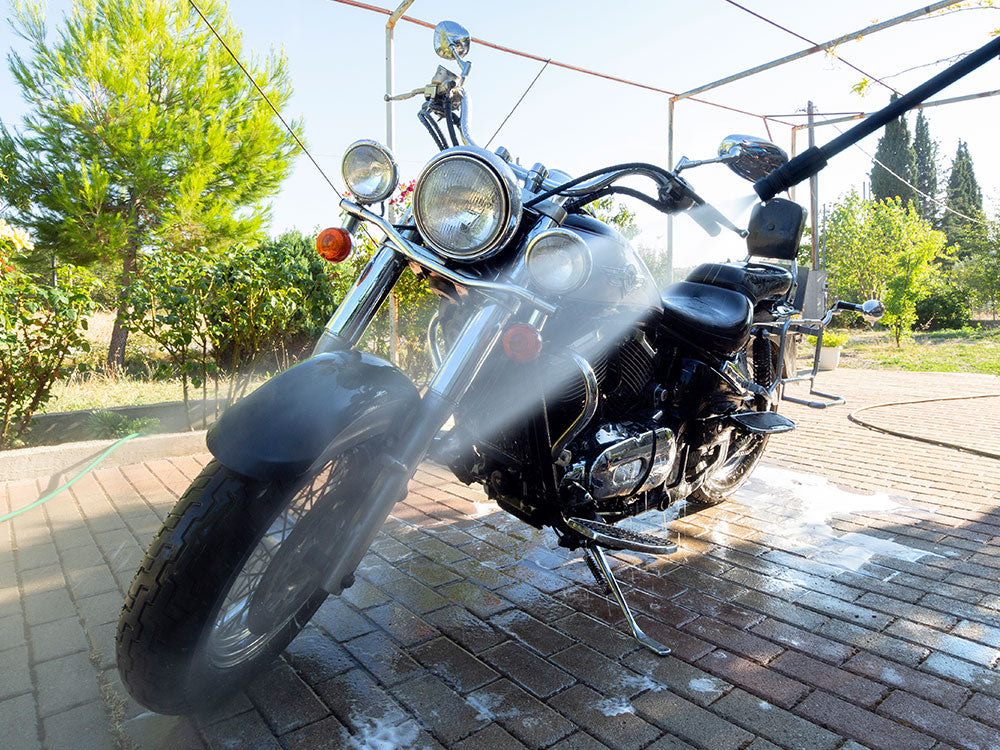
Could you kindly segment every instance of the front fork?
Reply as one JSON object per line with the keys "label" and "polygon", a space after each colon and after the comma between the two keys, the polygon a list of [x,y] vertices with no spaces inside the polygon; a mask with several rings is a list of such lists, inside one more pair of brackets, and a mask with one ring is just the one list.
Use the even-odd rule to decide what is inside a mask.
{"label": "front fork", "polygon": [[[356,538],[338,550],[331,550],[333,556],[323,588],[336,595],[351,583],[352,576],[344,571],[353,571],[378,533],[381,523],[396,503],[405,497],[408,483],[438,432],[450,417],[498,341],[504,329],[520,307],[515,300],[510,306],[488,301],[467,321],[447,355],[443,358],[420,401],[382,462],[364,505],[355,521],[355,528],[368,530],[367,536]],[[387,243],[373,256],[328,323],[314,350],[314,354],[350,348],[356,345],[378,310],[385,301],[406,265],[406,260]]]}

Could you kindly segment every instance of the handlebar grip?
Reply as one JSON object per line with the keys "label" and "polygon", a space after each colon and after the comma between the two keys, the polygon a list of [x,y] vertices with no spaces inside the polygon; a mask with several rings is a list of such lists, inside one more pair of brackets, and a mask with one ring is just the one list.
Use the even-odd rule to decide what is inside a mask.
{"label": "handlebar grip", "polygon": [[851,303],[843,301],[838,301],[835,305],[835,310],[840,311],[849,311],[864,314],[863,304]]}
{"label": "handlebar grip", "polygon": [[822,149],[813,146],[769,174],[754,183],[754,190],[763,201],[768,201],[780,192],[784,191],[819,172],[828,163]]}

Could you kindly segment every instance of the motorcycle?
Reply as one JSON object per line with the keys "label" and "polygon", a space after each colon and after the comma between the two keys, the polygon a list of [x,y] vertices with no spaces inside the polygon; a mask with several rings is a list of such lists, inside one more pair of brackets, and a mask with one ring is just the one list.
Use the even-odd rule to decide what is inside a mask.
{"label": "motorcycle", "polygon": [[[792,161],[768,140],[738,135],[725,138],[716,157],[696,162],[683,160],[672,170],[639,161],[605,167],[575,178],[539,164],[525,169],[503,147],[492,153],[474,143],[469,126],[469,33],[456,23],[444,22],[434,30],[435,51],[460,66],[458,74],[440,65],[429,85],[398,98],[423,96],[418,118],[440,149],[416,179],[411,208],[397,222],[374,210],[398,188],[397,166],[389,150],[371,140],[349,146],[341,167],[352,197],[341,200],[348,225],[321,233],[317,248],[329,261],[345,260],[358,227],[375,227],[386,236],[329,321],[311,358],[285,371],[225,412],[206,435],[213,459],[181,497],[151,544],[127,594],[117,631],[117,660],[122,680],[136,700],[159,713],[187,713],[206,708],[243,686],[294,638],[325,599],[353,585],[356,568],[422,460],[447,465],[464,484],[478,484],[499,507],[536,528],[550,528],[566,548],[583,550],[594,576],[616,599],[635,638],[658,655],[670,652],[637,625],[605,556],[605,549],[666,556],[677,548],[665,538],[620,527],[619,521],[686,501],[717,504],[740,488],[761,459],[770,436],[795,428],[778,410],[784,385],[798,379],[794,351],[798,333],[821,333],[837,310],[850,310],[876,321],[884,311],[879,301],[836,302],[823,317],[803,318],[797,300],[796,260],[806,210],[775,194],[811,175],[850,140],[842,135],[836,148],[813,148]],[[589,205],[608,194],[629,196],[670,215],[688,214],[712,234],[735,230],[746,239],[748,255],[741,263],[705,263],[661,293],[643,259],[615,229],[593,217]],[[396,366],[354,347],[407,267],[441,298],[427,336],[435,373],[422,393]],[[760,200],[742,231],[700,197],[681,173],[706,163],[722,163],[753,182]],[[857,140],[935,91],[925,85],[846,133]],[[650,185],[648,192],[621,184],[625,179]]]}

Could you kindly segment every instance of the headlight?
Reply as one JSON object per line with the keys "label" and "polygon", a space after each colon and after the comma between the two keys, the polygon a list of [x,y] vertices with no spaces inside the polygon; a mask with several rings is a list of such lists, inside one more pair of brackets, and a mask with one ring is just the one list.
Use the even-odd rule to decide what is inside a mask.
{"label": "headlight", "polygon": [[371,204],[383,201],[393,193],[398,183],[398,170],[391,152],[380,144],[370,140],[361,140],[350,145],[346,151],[342,161],[342,175],[349,190],[359,203]]}
{"label": "headlight", "polygon": [[544,232],[536,236],[530,241],[526,250],[526,260],[527,268],[535,285],[544,291],[556,294],[564,294],[580,288],[589,278],[592,266],[592,254],[586,242],[576,234],[566,230],[558,229]]}
{"label": "headlight", "polygon": [[515,178],[508,165],[496,156],[482,149],[470,147],[456,147],[441,152],[430,161],[416,181],[413,204],[414,218],[422,237],[442,255],[452,260],[475,261],[495,253],[513,236],[521,217],[521,199]]}

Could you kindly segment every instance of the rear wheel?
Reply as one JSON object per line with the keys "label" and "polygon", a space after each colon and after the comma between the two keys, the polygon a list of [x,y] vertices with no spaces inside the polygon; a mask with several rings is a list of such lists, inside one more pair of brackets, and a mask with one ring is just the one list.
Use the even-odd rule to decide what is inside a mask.
{"label": "rear wheel", "polygon": [[[722,502],[737,491],[749,478],[764,454],[769,435],[738,433],[728,446],[725,458],[700,487],[691,494],[690,501],[704,505],[712,505]],[[768,339],[754,339],[751,348],[751,363],[755,382],[767,388],[780,365],[778,361],[778,346]],[[775,400],[769,409],[776,412],[781,393],[781,386],[775,391]],[[758,403],[758,411],[767,407],[765,403]]]}
{"label": "rear wheel", "polygon": [[181,714],[205,709],[243,687],[293,639],[328,595],[319,586],[325,549],[335,549],[350,525],[343,513],[329,512],[345,494],[361,492],[361,475],[370,453],[364,444],[345,452],[293,483],[260,482],[240,475],[212,460],[176,504],[150,546],[126,596],[117,632],[117,660],[122,680],[136,700],[158,713]]}

